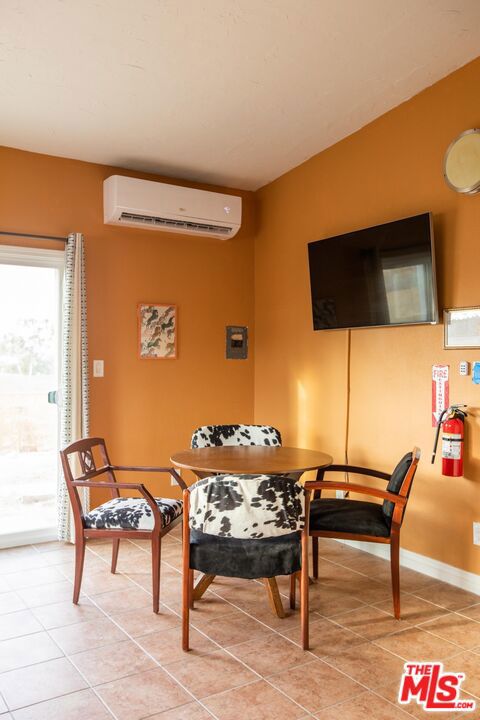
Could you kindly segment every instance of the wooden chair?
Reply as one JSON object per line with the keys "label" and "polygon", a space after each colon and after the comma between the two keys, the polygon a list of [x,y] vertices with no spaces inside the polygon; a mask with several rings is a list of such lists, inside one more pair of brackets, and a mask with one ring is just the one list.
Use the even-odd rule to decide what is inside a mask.
{"label": "wooden chair", "polygon": [[[394,615],[396,619],[400,619],[400,589],[399,566],[400,532],[413,481],[421,453],[416,446],[411,453],[407,453],[400,461],[391,475],[367,468],[345,465],[333,465],[318,471],[316,481],[305,482],[305,489],[315,493],[310,504],[309,533],[312,537],[313,561],[313,578],[318,578],[318,537],[346,539],[390,544],[391,572]],[[379,478],[388,482],[386,490],[348,482],[324,481],[324,472],[337,472],[359,474]],[[348,499],[321,498],[322,490],[342,490],[351,493],[358,493],[383,499],[383,504]]]}
{"label": "wooden chair", "polygon": [[[302,486],[286,476],[219,475],[201,479],[183,492],[184,517],[183,538],[182,649],[189,651],[189,614],[194,602],[193,570],[203,571],[205,577],[219,576],[269,580],[278,575],[301,574],[301,619],[303,648],[308,650],[308,500]],[[290,603],[295,606],[294,593]]]}
{"label": "wooden chair", "polygon": [[[184,491],[188,487],[173,467],[158,467],[120,466],[111,464],[104,440],[100,438],[87,438],[71,444],[60,452],[61,461],[74,517],[75,539],[75,573],[73,603],[78,604],[83,572],[86,540],[92,538],[111,538],[113,542],[111,572],[115,574],[121,539],[150,539],[152,544],[153,612],[159,613],[161,542],[161,538],[182,520],[183,505],[180,500],[153,497],[143,483],[121,483],[116,480],[115,471],[165,472],[170,474]],[[78,487],[109,489],[112,499],[84,514],[78,491]],[[120,495],[120,490],[137,491],[143,497],[126,497]],[[94,455],[94,448],[98,449],[102,464],[97,467]],[[98,480],[103,475],[106,480]]]}

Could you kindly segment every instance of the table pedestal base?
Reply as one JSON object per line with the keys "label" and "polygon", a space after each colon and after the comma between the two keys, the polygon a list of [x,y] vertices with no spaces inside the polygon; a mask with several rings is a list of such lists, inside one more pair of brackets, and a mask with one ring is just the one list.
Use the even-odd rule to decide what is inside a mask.
{"label": "table pedestal base", "polygon": [[[285,618],[285,613],[276,580],[276,578],[263,578],[271,610],[273,614],[280,618]],[[199,600],[203,595],[215,578],[215,575],[203,574],[193,589],[192,600],[195,601]]]}

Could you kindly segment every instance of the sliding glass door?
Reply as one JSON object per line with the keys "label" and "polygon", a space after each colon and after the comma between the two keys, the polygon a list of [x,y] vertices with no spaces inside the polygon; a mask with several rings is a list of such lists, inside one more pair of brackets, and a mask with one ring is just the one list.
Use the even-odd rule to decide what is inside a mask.
{"label": "sliding glass door", "polygon": [[56,505],[58,458],[58,413],[54,395],[48,395],[59,388],[60,315],[64,252],[2,246],[0,252],[0,547],[12,546],[56,538]]}

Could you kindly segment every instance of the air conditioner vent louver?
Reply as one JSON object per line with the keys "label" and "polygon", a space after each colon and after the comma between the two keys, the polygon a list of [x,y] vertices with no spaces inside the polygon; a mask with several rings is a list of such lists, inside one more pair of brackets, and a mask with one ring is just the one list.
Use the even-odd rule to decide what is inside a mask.
{"label": "air conditioner vent louver", "polygon": [[230,235],[233,232],[231,227],[222,226],[204,223],[172,219],[131,213],[125,212],[121,212],[120,221],[127,221],[166,229],[171,228],[193,232],[210,232],[218,234]]}

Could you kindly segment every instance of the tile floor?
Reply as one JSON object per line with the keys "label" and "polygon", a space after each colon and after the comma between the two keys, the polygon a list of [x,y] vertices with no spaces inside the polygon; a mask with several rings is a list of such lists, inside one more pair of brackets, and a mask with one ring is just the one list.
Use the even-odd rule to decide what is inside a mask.
{"label": "tile floor", "polygon": [[[251,720],[337,720],[395,720],[433,716],[415,705],[402,709],[395,701],[404,660],[443,660],[449,670],[467,673],[463,694],[480,698],[480,597],[407,569],[402,572],[403,619],[397,622],[392,616],[388,562],[328,539],[320,542],[320,581],[311,587],[311,652],[300,650],[298,611],[281,620],[271,614],[260,582],[218,579],[192,613],[191,651],[187,656],[180,650],[181,544],[178,528],[163,543],[162,562],[161,615],[151,613],[149,548],[147,542],[122,542],[117,575],[109,573],[111,544],[99,542],[89,544],[80,606],[72,606],[73,549],[58,542],[0,551],[0,720],[158,720]],[[287,608],[288,580],[282,577],[278,582]],[[460,718],[462,714],[439,713],[441,720]],[[480,719],[480,709],[464,716],[472,720]]]}

